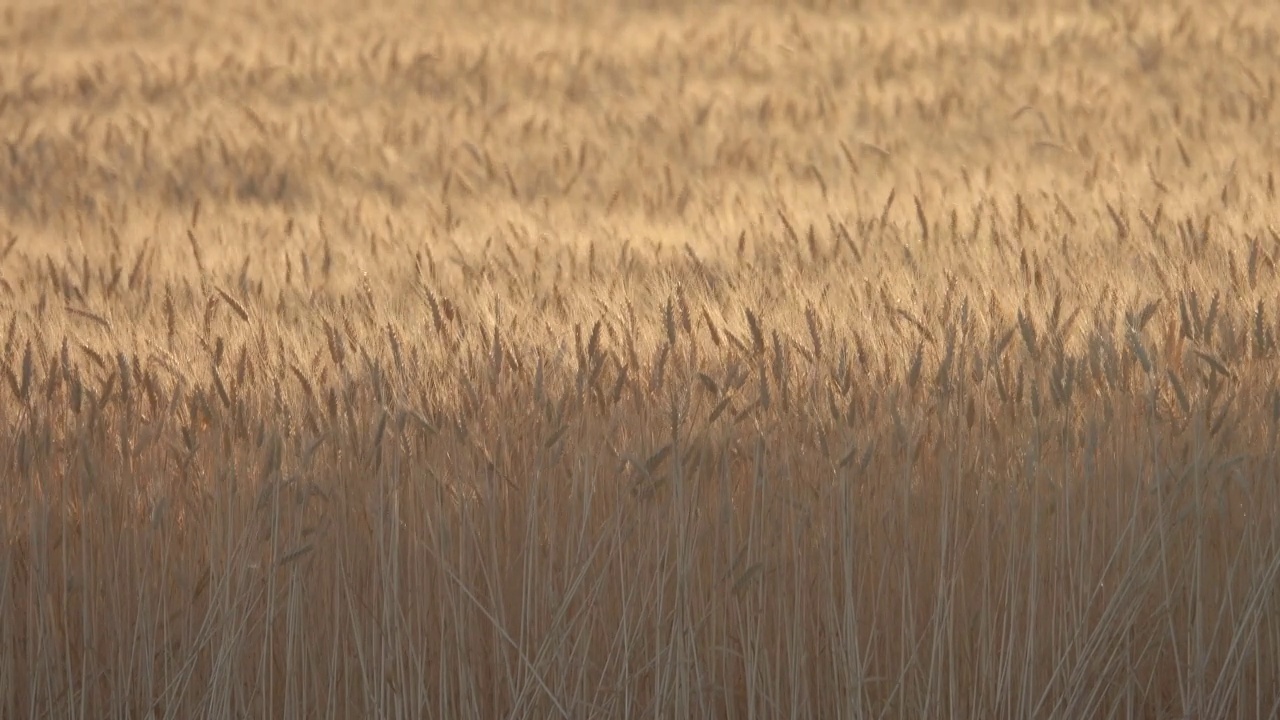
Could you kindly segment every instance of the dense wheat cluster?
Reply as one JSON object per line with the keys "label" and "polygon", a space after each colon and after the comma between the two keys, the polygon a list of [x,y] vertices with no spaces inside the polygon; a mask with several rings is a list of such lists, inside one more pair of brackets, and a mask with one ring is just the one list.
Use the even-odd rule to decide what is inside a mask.
{"label": "dense wheat cluster", "polygon": [[1280,154],[1280,14],[1265,3],[1123,2],[809,2],[280,0],[9,2],[0,18],[0,670],[0,716],[98,718],[1263,718],[1280,714],[1280,282],[1275,176]]}

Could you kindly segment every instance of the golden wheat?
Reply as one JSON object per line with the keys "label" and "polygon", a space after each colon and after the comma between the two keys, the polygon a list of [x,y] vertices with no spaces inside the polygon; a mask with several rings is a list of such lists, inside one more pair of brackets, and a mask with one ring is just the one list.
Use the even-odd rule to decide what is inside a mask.
{"label": "golden wheat", "polygon": [[1275,216],[1275,11],[1261,5],[883,2],[602,3],[469,0],[429,5],[223,1],[204,8],[125,0],[81,8],[9,4],[0,33],[0,120],[0,323],[0,480],[0,716],[143,717],[1280,717],[1280,485],[1280,225]]}

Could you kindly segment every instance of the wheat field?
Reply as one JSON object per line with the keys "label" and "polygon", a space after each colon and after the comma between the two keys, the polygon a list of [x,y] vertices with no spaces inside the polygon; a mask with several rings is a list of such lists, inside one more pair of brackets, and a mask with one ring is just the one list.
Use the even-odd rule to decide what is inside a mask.
{"label": "wheat field", "polygon": [[1280,11],[1263,3],[875,0],[697,2],[621,0],[275,0],[3,2],[0,28],[0,418],[0,716],[7,718],[1280,718],[1280,224],[1274,174],[1280,163]]}

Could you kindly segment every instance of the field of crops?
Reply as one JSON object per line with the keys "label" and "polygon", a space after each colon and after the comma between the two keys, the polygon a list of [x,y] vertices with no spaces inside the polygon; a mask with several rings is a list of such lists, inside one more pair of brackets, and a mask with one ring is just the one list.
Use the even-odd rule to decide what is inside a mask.
{"label": "field of crops", "polygon": [[0,34],[0,718],[1280,718],[1280,204],[1280,11],[1265,3],[1154,2],[518,0],[206,0],[2,1]]}

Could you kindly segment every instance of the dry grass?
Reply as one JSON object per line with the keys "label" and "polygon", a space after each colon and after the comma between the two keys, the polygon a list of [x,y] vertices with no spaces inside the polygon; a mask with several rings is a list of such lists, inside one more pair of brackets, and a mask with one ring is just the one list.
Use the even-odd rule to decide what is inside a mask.
{"label": "dry grass", "polygon": [[8,4],[0,24],[0,344],[0,717],[1277,718],[1280,669],[1280,294],[1275,179],[1280,15],[1261,4],[1049,2],[645,4],[476,0],[429,8],[406,2],[128,2]]}

